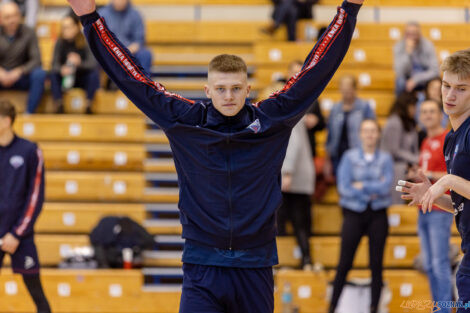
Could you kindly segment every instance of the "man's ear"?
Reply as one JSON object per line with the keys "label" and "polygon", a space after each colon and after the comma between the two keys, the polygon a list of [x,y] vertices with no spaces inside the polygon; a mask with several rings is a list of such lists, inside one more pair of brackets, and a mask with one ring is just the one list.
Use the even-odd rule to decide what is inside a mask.
{"label": "man's ear", "polygon": [[247,99],[249,97],[251,89],[251,85],[247,85]]}
{"label": "man's ear", "polygon": [[206,95],[207,98],[211,99],[210,90],[208,85],[205,85],[204,87],[204,91]]}

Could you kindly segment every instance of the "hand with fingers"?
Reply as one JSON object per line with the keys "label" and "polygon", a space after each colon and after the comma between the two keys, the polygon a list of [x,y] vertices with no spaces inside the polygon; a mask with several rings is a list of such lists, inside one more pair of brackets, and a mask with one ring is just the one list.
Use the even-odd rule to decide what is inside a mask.
{"label": "hand with fingers", "polygon": [[423,213],[430,212],[431,212],[433,205],[437,199],[446,193],[448,189],[445,183],[445,179],[440,178],[435,184],[430,187],[424,195],[421,201],[421,209]]}
{"label": "hand with fingers", "polygon": [[[422,204],[422,200],[432,186],[431,181],[427,178],[422,170],[419,169],[417,177],[421,182],[417,183],[414,183],[406,181],[401,181],[403,180],[398,181],[398,186],[396,186],[396,190],[400,192],[405,193],[400,197],[405,200],[411,200],[410,205],[418,205]],[[425,212],[423,209],[423,213]],[[432,209],[432,204],[431,207]]]}

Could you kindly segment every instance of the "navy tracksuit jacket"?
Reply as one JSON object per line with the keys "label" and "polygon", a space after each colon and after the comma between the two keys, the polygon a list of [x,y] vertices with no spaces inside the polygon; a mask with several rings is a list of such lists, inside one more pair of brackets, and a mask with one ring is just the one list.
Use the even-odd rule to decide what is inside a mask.
{"label": "navy tracksuit jacket", "polygon": [[247,103],[237,116],[231,117],[222,116],[210,102],[192,101],[167,91],[161,84],[152,81],[132,56],[107,27],[105,21],[95,12],[81,17],[85,35],[96,58],[106,72],[131,101],[163,130],[168,138],[173,152],[180,190],[179,206],[183,231],[183,237],[210,247],[238,250],[260,247],[274,240],[276,232],[275,213],[281,202],[281,189],[280,172],[291,131],[310,106],[320,95],[336,71],[348,49],[360,6],[344,2],[328,29],[306,58],[302,71],[290,79],[283,89],[263,101],[256,103]]}
{"label": "navy tracksuit jacket", "polygon": [[0,145],[0,238],[9,232],[19,239],[23,239],[33,235],[34,228],[34,224],[42,208],[44,200],[44,164],[42,153],[36,144],[22,138],[15,136],[12,142],[8,145],[4,147]]}

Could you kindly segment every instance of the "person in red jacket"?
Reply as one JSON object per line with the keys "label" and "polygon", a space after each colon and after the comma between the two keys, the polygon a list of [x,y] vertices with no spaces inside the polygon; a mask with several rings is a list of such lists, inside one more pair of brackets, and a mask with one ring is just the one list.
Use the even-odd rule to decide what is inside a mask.
{"label": "person in red jacket", "polygon": [[51,312],[48,302],[44,294],[39,275],[40,265],[34,239],[34,224],[42,208],[44,197],[44,162],[41,150],[33,143],[15,135],[12,128],[16,115],[15,108],[9,101],[0,100],[0,107],[0,268],[6,253],[11,256],[13,273],[22,274],[23,280],[37,308],[38,313],[47,313]]}

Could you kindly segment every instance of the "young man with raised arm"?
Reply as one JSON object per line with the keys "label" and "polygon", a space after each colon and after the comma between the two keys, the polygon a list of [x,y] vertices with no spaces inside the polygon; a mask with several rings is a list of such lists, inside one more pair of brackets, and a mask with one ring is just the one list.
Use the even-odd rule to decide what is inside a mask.
{"label": "young man with raised arm", "polygon": [[272,266],[277,264],[275,213],[281,202],[281,168],[292,129],[322,92],[337,69],[348,49],[356,22],[356,17],[363,0],[345,0],[326,32],[308,55],[301,71],[289,80],[284,88],[263,101],[251,103],[246,100],[249,93],[246,64],[241,58],[231,55],[219,55],[210,62],[205,92],[210,101],[193,101],[169,92],[160,84],[151,80],[149,76],[108,28],[105,21],[95,12],[95,0],[68,0],[76,14],[80,16],[91,49],[101,66],[129,99],[164,131],[169,140],[173,153],[180,191],[179,206],[185,244],[183,254],[183,288],[179,312],[244,312],[263,313],[272,312],[274,307]]}

